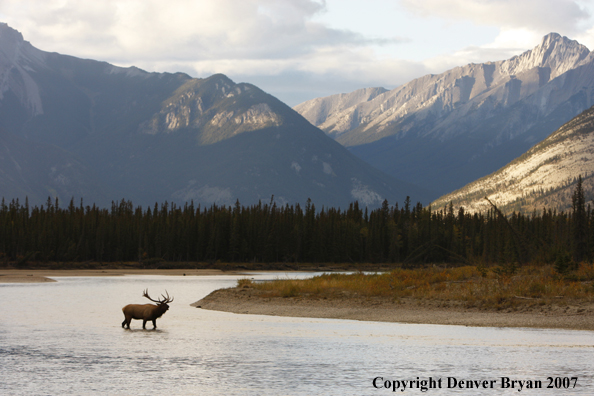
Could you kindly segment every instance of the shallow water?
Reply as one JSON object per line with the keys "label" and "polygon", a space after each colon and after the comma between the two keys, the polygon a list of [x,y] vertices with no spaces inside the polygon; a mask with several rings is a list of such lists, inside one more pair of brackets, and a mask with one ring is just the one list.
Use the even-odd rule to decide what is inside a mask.
{"label": "shallow water", "polygon": [[[375,384],[383,387],[386,380],[442,379],[441,388],[423,392],[417,387],[397,394],[462,394],[475,395],[518,394],[518,384],[512,389],[501,389],[501,376],[513,380],[540,380],[545,388],[548,384],[547,377],[578,377],[577,385],[568,389],[522,389],[521,395],[594,394],[594,332],[584,331],[496,328],[386,323],[323,319],[289,318],[224,313],[193,308],[189,305],[216,289],[236,285],[236,276],[181,277],[161,276],[125,276],[121,277],[64,277],[53,283],[0,285],[0,395],[124,394],[147,395],[369,395],[392,394],[392,389],[374,389],[373,378],[384,377]],[[157,321],[158,330],[142,330],[142,321],[132,321],[131,330],[121,329],[123,304],[149,302],[140,296],[146,287],[154,298],[166,290],[175,298],[169,311]],[[495,380],[493,389],[448,389],[447,376],[462,380]],[[290,276],[278,273],[252,276],[257,279]]]}

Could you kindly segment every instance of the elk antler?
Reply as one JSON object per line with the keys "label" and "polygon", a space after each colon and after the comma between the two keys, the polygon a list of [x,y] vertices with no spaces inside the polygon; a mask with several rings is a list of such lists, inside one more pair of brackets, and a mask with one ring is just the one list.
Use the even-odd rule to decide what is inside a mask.
{"label": "elk antler", "polygon": [[160,302],[165,303],[170,303],[172,302],[174,298],[173,297],[169,297],[168,293],[166,290],[167,297],[166,297],[163,295],[162,294],[163,300]]}
{"label": "elk antler", "polygon": [[143,297],[145,297],[150,300],[156,303],[161,304],[165,303],[169,303],[173,301],[173,298],[170,298],[167,291],[166,290],[167,296],[166,298],[164,295],[162,295],[163,299],[164,300],[155,300],[151,298],[148,294],[148,289],[146,289],[143,293]]}
{"label": "elk antler", "polygon": [[145,297],[151,301],[158,303],[160,303],[160,301],[152,299],[148,294],[148,289],[146,289],[143,293],[143,297]]}

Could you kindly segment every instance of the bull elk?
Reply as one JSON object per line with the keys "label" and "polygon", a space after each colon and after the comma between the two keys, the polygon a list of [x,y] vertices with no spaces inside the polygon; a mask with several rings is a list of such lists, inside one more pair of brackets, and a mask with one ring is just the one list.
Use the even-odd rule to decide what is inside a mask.
{"label": "bull elk", "polygon": [[163,299],[161,300],[153,300],[148,294],[148,289],[143,292],[143,296],[152,301],[158,304],[157,305],[151,304],[129,304],[122,308],[122,310],[125,316],[125,320],[122,323],[122,327],[130,329],[130,323],[132,319],[143,320],[143,330],[148,321],[152,321],[153,325],[153,329],[156,329],[156,319],[161,317],[169,308],[168,303],[172,302],[174,298],[170,298],[167,292],[167,296],[162,295]]}

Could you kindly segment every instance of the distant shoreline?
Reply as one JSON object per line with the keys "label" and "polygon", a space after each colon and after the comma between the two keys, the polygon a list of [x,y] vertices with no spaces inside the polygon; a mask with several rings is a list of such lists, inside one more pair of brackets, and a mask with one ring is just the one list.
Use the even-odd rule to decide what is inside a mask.
{"label": "distant shoreline", "polygon": [[55,282],[54,277],[67,277],[71,276],[82,277],[109,276],[138,275],[160,275],[183,276],[201,276],[224,275],[238,275],[243,273],[236,271],[224,271],[216,269],[96,269],[98,270],[84,269],[50,270],[42,269],[0,269],[0,284],[5,283],[34,283]]}
{"label": "distant shoreline", "polygon": [[489,327],[514,327],[547,328],[582,330],[594,330],[594,304],[590,303],[552,305],[515,311],[480,310],[476,308],[467,309],[454,302],[427,300],[403,299],[397,302],[390,299],[351,297],[321,299],[302,297],[267,297],[257,290],[237,287],[217,290],[191,305],[203,309],[243,314],[342,319],[369,321]]}
{"label": "distant shoreline", "polygon": [[255,272],[334,272],[363,270],[364,271],[387,271],[393,269],[395,265],[346,264],[326,265],[307,263],[212,263],[190,262],[186,263],[168,262],[159,263],[157,268],[144,268],[138,262],[130,263],[74,263],[33,263],[29,266],[22,268],[11,266],[0,267],[0,283],[29,283],[52,282],[51,276],[111,276],[134,275],[174,275],[178,276],[191,275],[197,276],[204,275],[234,275]]}

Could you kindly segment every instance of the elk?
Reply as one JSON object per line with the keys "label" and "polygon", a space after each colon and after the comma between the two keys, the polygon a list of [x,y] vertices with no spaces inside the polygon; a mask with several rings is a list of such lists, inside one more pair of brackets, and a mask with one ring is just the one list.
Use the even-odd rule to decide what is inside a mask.
{"label": "elk", "polygon": [[132,319],[143,320],[143,329],[145,329],[146,323],[151,320],[153,324],[153,329],[156,329],[156,319],[161,317],[169,308],[168,303],[172,302],[174,298],[170,298],[166,290],[167,296],[162,295],[163,299],[161,300],[153,300],[148,294],[148,288],[143,292],[143,296],[152,301],[158,304],[157,305],[151,304],[129,304],[122,308],[122,310],[125,316],[125,320],[122,323],[122,327],[130,329],[130,323]]}

